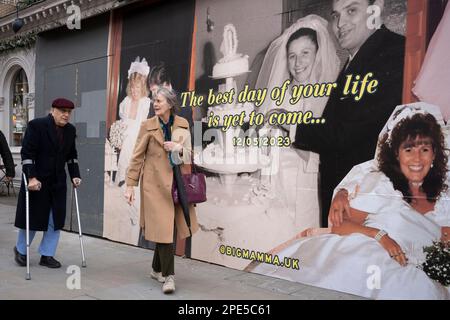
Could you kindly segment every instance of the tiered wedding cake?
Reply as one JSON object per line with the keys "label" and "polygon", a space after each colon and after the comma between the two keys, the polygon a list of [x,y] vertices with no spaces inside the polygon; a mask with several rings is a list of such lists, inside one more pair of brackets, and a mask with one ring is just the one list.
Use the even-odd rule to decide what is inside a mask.
{"label": "tiered wedding cake", "polygon": [[[237,96],[236,87],[236,83],[233,77],[241,75],[250,72],[249,69],[248,55],[239,54],[237,51],[238,42],[237,37],[236,30],[233,24],[227,24],[224,28],[223,39],[220,50],[224,56],[217,62],[213,68],[212,78],[217,79],[226,79],[226,83],[219,86],[219,92],[228,92],[233,88],[235,91],[235,97]],[[222,120],[225,115],[238,115],[245,111],[246,117],[244,118],[248,121],[249,114],[254,110],[254,106],[249,103],[235,103],[236,98],[232,103],[210,107],[208,113],[212,112]]]}
{"label": "tiered wedding cake", "polygon": [[247,146],[235,143],[235,139],[243,134],[240,127],[230,127],[225,130],[220,127],[224,125],[223,121],[224,117],[235,116],[245,113],[244,122],[248,122],[250,114],[255,110],[254,105],[250,103],[237,103],[236,98],[238,94],[236,87],[236,83],[233,77],[245,74],[249,72],[248,56],[237,53],[238,42],[235,28],[233,24],[229,24],[224,27],[223,40],[220,49],[223,54],[223,56],[213,68],[213,78],[226,79],[224,84],[219,85],[219,92],[229,92],[234,88],[235,95],[233,100],[228,103],[215,106],[208,108],[208,118],[213,114],[219,117],[219,127],[213,128],[215,139],[214,143],[210,143],[199,155],[201,158],[196,159],[196,163],[207,170],[219,174],[221,182],[226,185],[230,185],[236,180],[238,173],[252,173],[263,167],[268,165],[269,160],[267,156],[262,153],[258,146]]}
{"label": "tiered wedding cake", "polygon": [[[198,259],[225,265],[242,270],[250,262],[244,259],[231,258],[219,252],[218,248],[223,245],[266,251],[277,243],[279,234],[285,232],[287,228],[279,229],[273,228],[274,222],[280,223],[287,219],[288,215],[282,215],[276,210],[270,209],[268,204],[274,202],[269,190],[261,184],[258,170],[270,166],[270,160],[258,146],[245,146],[233,144],[233,138],[242,133],[241,127],[231,127],[224,131],[220,127],[209,129],[215,138],[214,142],[209,144],[202,152],[195,154],[201,156],[195,163],[210,172],[217,173],[220,177],[207,177],[207,195],[208,201],[197,205],[196,209],[198,220],[202,227],[200,231],[195,234],[192,243],[192,256]],[[229,92],[233,88],[237,97],[236,83],[233,77],[246,74],[249,70],[248,56],[236,53],[238,44],[235,27],[231,24],[227,24],[224,29],[221,51],[223,56],[214,67],[212,77],[219,79],[226,79],[225,83],[219,86],[219,92]],[[245,122],[248,122],[249,115],[255,109],[252,103],[237,103],[236,99],[231,103],[210,107],[208,111],[208,116],[213,113],[221,119],[225,116],[238,115],[245,111]],[[264,227],[253,230],[256,224]],[[251,237],[246,236],[251,229]],[[221,120],[219,126],[224,125]]]}

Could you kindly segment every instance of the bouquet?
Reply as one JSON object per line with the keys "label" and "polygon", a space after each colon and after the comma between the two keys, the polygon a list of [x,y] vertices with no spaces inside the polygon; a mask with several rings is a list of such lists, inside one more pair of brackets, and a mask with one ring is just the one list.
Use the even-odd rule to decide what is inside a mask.
{"label": "bouquet", "polygon": [[127,126],[124,121],[120,120],[117,120],[112,124],[110,128],[109,139],[111,146],[118,149],[121,149],[122,147],[123,142],[125,133]]}
{"label": "bouquet", "polygon": [[422,267],[423,271],[432,279],[437,281],[444,286],[450,286],[450,242],[433,241],[433,245],[423,248],[423,250],[426,255],[425,262],[423,262]]}

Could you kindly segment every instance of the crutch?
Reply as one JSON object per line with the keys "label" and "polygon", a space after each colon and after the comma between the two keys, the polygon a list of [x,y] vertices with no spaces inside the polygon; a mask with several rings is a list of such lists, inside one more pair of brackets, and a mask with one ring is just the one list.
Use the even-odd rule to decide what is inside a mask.
{"label": "crutch", "polygon": [[73,186],[73,190],[75,195],[75,200],[77,216],[80,243],[82,259],[82,267],[86,268],[86,261],[84,252],[84,248],[83,243],[81,226],[79,209],[77,192],[77,188]]}
{"label": "crutch", "polygon": [[29,195],[28,184],[27,179],[25,173],[23,173],[24,184],[25,188],[26,202],[26,280],[30,280],[31,279],[30,272],[30,254],[29,227]]}

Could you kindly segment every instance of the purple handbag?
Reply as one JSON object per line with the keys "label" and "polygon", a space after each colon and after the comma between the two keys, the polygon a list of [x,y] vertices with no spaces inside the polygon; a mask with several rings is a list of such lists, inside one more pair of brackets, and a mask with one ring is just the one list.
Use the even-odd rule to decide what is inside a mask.
{"label": "purple handbag", "polygon": [[[194,172],[190,174],[183,174],[182,176],[183,182],[187,196],[187,200],[189,204],[201,203],[207,201],[206,194],[206,176],[202,173]],[[179,200],[178,191],[174,180],[172,187],[172,197],[175,204],[179,204]]]}

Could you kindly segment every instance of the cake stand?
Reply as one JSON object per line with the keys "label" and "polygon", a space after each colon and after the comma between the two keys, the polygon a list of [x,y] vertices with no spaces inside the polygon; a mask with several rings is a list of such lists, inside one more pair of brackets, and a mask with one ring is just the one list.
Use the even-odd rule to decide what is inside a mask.
{"label": "cake stand", "polygon": [[[239,136],[240,128],[231,127],[225,131],[222,130],[223,122],[221,118],[220,126],[216,127],[218,140],[214,142],[216,149],[223,151],[215,155],[208,154],[207,149],[203,150],[201,156],[196,158],[196,164],[206,170],[219,175],[221,184],[230,186],[234,184],[239,173],[252,173],[267,166],[270,162],[269,158],[260,152],[255,156],[249,158],[249,148],[235,146],[233,142],[233,138]],[[236,72],[212,78],[217,79],[225,79],[225,93],[234,88],[235,96],[233,102],[229,104],[223,105],[224,109],[230,108],[230,114],[232,114],[233,109],[236,105],[237,95],[236,84],[234,77],[248,73],[250,71],[244,71],[236,74]],[[245,148],[244,152],[241,151],[238,155],[238,148]],[[247,113],[244,121],[247,123],[249,118]],[[212,159],[216,161],[207,161]],[[207,122],[207,119],[202,120]],[[247,161],[251,159],[253,161]]]}

